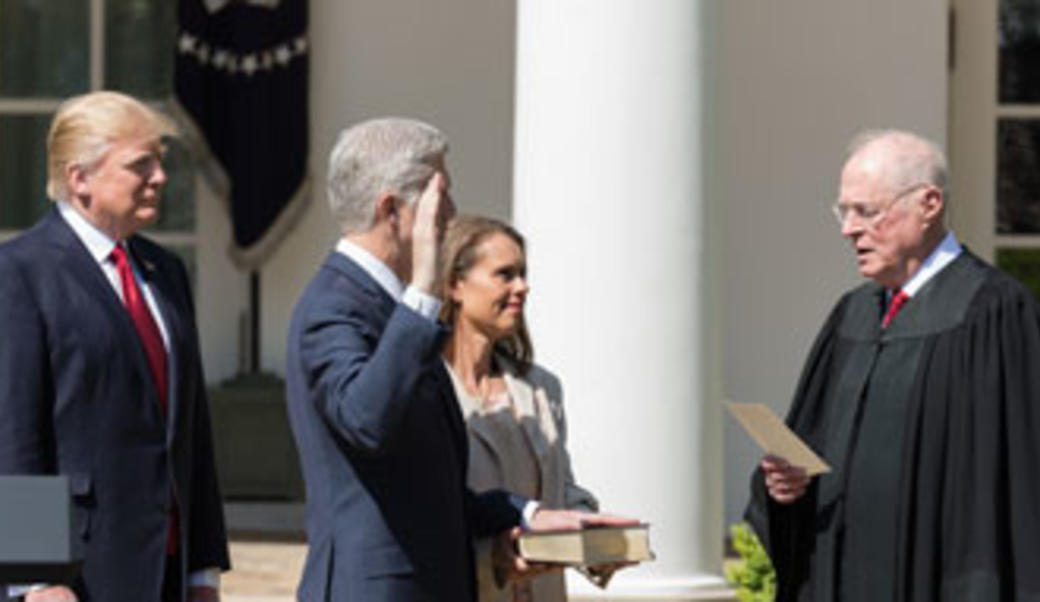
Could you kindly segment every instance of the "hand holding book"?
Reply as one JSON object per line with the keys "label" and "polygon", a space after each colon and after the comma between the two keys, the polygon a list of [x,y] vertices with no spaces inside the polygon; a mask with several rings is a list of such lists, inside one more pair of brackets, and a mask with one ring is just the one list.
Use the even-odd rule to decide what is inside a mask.
{"label": "hand holding book", "polygon": [[[582,542],[593,532],[597,533],[596,540],[601,542],[607,531],[622,532],[629,529],[647,529],[637,519],[571,510],[556,510],[539,508],[530,521],[528,531],[516,528],[495,538],[492,548],[492,562],[496,581],[500,587],[509,581],[522,581],[547,573],[557,572],[568,566],[573,566],[585,574],[595,584],[603,588],[616,570],[633,565],[644,558],[633,559],[621,557],[599,558],[577,558],[573,548],[583,549],[587,547]],[[570,547],[569,551],[560,549],[561,542],[565,548]]]}
{"label": "hand holding book", "polygon": [[517,552],[517,563],[535,571],[558,570],[570,565],[582,572],[596,585],[604,588],[616,570],[653,558],[649,549],[648,526],[635,519],[610,515],[568,511],[545,510],[539,519],[540,510],[535,516],[529,531],[514,530],[513,534]]}
{"label": "hand holding book", "polygon": [[496,584],[500,588],[513,581],[524,581],[544,574],[562,571],[563,566],[554,564],[529,562],[518,553],[515,542],[522,532],[521,527],[515,527],[511,530],[503,532],[493,539],[491,550],[492,569]]}
{"label": "hand holding book", "polygon": [[781,504],[792,504],[805,494],[813,476],[829,472],[831,468],[811,448],[786,426],[782,420],[766,406],[759,404],[744,404],[728,402],[726,407],[738,422],[766,453],[760,464],[766,487],[771,498]]}

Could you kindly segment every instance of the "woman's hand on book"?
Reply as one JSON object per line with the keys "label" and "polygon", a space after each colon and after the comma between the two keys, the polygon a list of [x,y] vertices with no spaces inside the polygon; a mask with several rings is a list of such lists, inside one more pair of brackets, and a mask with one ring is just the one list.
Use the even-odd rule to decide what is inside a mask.
{"label": "woman's hand on book", "polygon": [[559,510],[540,508],[535,513],[529,525],[530,531],[555,531],[578,530],[589,527],[602,526],[631,526],[638,525],[640,521],[635,519],[606,514],[592,513],[575,510]]}

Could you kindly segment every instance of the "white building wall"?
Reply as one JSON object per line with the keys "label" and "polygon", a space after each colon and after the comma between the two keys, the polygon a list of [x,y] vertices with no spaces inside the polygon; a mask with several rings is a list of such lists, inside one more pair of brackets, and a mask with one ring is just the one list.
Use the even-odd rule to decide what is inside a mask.
{"label": "white building wall", "polygon": [[248,305],[248,277],[236,269],[226,251],[232,238],[231,225],[225,202],[216,196],[199,178],[196,184],[196,251],[195,294],[198,307],[197,320],[203,365],[208,383],[217,383],[233,377],[245,366],[244,345],[245,309]]}
{"label": "white building wall", "polygon": [[[722,282],[724,299],[723,338],[727,398],[768,404],[785,411],[810,340],[839,293],[858,280],[829,213],[845,142],[860,126],[906,126],[942,141],[946,126],[946,0],[907,3],[893,0],[854,3],[825,0],[733,0],[716,4],[714,183],[725,209]],[[515,0],[494,1],[460,0],[352,0],[348,2],[311,1],[312,76],[311,95],[313,202],[311,209],[262,272],[262,368],[278,374],[284,373],[284,343],[291,307],[338,235],[329,219],[324,196],[325,160],[340,128],[369,117],[392,114],[415,116],[440,126],[453,140],[449,161],[454,179],[454,196],[462,209],[509,217],[511,187]],[[239,345],[228,324],[238,313],[226,307],[244,304],[244,281],[235,281],[223,265],[214,269],[200,268],[200,303],[223,305],[200,323],[211,381],[230,376]],[[746,478],[758,455],[750,443],[726,420],[726,521],[736,520],[746,499]],[[212,260],[223,246],[201,249],[200,263]],[[217,218],[207,231],[227,231]]]}
{"label": "white building wall", "polygon": [[452,193],[461,210],[509,216],[511,181],[513,87],[514,3],[509,1],[443,0],[420,2],[410,0],[311,1],[311,171],[314,181],[313,204],[304,219],[262,272],[263,369],[284,374],[285,338],[293,304],[339,235],[330,217],[325,198],[326,159],[342,127],[370,118],[391,115],[415,117],[437,125],[451,140],[448,162],[453,179]]}

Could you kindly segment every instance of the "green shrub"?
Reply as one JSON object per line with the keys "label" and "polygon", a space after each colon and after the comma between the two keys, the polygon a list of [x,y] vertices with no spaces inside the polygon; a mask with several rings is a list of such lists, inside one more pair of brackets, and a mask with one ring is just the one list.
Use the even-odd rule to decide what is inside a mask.
{"label": "green shrub", "polygon": [[726,568],[726,577],[736,588],[736,593],[740,602],[774,602],[776,590],[776,575],[766,551],[750,527],[745,523],[731,525],[730,530],[733,546],[741,559]]}

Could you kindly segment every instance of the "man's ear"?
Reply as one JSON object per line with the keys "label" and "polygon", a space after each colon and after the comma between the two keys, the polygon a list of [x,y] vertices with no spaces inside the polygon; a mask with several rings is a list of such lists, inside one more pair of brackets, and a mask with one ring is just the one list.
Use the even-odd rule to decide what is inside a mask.
{"label": "man's ear", "polygon": [[88,182],[90,174],[88,170],[83,166],[78,164],[69,164],[65,166],[64,174],[67,193],[70,201],[74,198],[89,199],[90,193]]}
{"label": "man's ear", "polygon": [[944,195],[940,188],[932,186],[927,189],[920,203],[919,209],[923,218],[929,222],[933,222],[941,218],[944,206]]}
{"label": "man's ear", "polygon": [[388,193],[384,193],[376,200],[374,215],[374,221],[376,224],[388,222],[395,226],[399,218],[399,214],[398,199],[393,195]]}

